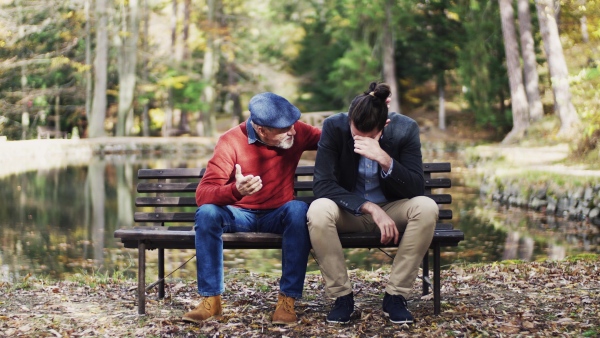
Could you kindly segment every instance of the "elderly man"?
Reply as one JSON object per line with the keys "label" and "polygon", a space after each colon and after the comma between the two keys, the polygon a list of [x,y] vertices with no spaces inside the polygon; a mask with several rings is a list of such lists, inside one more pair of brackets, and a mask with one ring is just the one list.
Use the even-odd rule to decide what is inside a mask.
{"label": "elderly man", "polygon": [[307,204],[294,199],[294,174],[302,153],[306,150],[316,150],[321,133],[319,129],[299,121],[300,110],[283,97],[268,92],[255,95],[249,103],[250,116],[248,120],[233,128],[221,136],[216,145],[212,159],[208,162],[205,174],[196,191],[196,200],[198,207],[195,217],[195,238],[197,269],[198,292],[203,298],[197,307],[183,316],[183,320],[197,323],[222,314],[221,295],[224,291],[223,248],[222,234],[233,232],[264,232],[282,234],[282,271],[278,301],[271,321],[275,324],[290,324],[298,321],[294,308],[295,299],[302,296],[303,287],[309,251],[311,246],[306,223]]}

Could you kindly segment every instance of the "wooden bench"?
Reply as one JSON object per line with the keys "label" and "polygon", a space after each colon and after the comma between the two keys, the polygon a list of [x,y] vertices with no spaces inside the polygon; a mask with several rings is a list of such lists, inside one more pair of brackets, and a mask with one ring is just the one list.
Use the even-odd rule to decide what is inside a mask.
{"label": "wooden bench", "polygon": [[[172,169],[142,169],[138,171],[138,179],[137,192],[146,194],[136,198],[136,206],[140,208],[140,212],[135,212],[134,221],[140,223],[157,223],[157,225],[144,225],[116,230],[114,236],[120,239],[126,248],[138,248],[138,314],[145,314],[145,291],[158,284],[158,298],[164,298],[164,249],[195,249],[195,233],[193,227],[196,206],[194,192],[206,169],[194,168],[176,168]],[[455,246],[465,238],[463,232],[453,228],[452,224],[443,222],[452,218],[452,210],[440,208],[439,219],[430,248],[423,260],[423,295],[429,294],[429,287],[433,287],[434,313],[439,314],[441,309],[440,298],[440,252],[442,247]],[[224,248],[229,249],[281,249],[282,235],[266,233],[227,233],[222,235]],[[433,194],[431,189],[442,188],[450,188],[452,181],[448,178],[432,178],[430,174],[451,172],[450,163],[425,163],[423,167],[425,175],[426,194],[436,201],[439,205],[449,204],[453,201],[450,194]],[[384,245],[380,243],[380,235],[375,233],[340,234],[341,244],[346,248],[372,248],[395,247],[395,245]],[[296,171],[295,191],[297,199],[312,203],[312,178],[314,166],[299,166]],[[145,279],[145,270],[146,264],[145,251],[158,248],[158,282],[146,288]],[[429,251],[433,251],[433,286],[429,278]],[[164,226],[166,223],[187,223],[189,226]]]}

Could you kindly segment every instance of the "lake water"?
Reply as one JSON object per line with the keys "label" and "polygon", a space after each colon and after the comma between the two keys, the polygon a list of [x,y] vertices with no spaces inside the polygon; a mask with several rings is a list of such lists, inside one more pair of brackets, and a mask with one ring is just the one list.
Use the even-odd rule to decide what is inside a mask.
{"label": "lake water", "polygon": [[[196,167],[206,166],[207,157],[190,160],[174,159],[145,159],[134,156],[114,156],[95,160],[87,166],[82,166],[22,173],[0,179],[0,281],[18,281],[29,275],[46,276],[57,280],[76,273],[93,274],[112,274],[115,270],[133,278],[137,272],[137,250],[125,249],[112,235],[117,228],[133,226],[134,202],[137,170],[141,168]],[[464,186],[465,179],[470,179],[473,173],[462,165],[454,149],[442,149],[423,152],[425,161],[451,161],[453,166],[451,191],[453,198],[454,226],[465,231],[465,239],[458,247],[442,250],[442,264],[500,261],[506,259],[536,260],[541,259],[561,259],[566,256],[586,252],[600,252],[599,245],[600,239],[597,229],[586,223],[552,219],[541,214],[515,209],[501,208],[481,198],[477,190]],[[225,264],[229,268],[242,268],[258,272],[280,272],[280,250],[226,250]],[[374,269],[391,263],[391,259],[380,250],[347,249],[347,258],[350,268]],[[166,272],[171,272],[194,255],[193,250],[168,250],[166,256]],[[195,262],[193,259],[172,276],[179,278],[195,278]],[[154,250],[148,253],[149,276],[155,276],[152,271],[156,263]],[[309,270],[318,271],[315,261],[310,258]],[[394,250],[386,250],[393,255]]]}

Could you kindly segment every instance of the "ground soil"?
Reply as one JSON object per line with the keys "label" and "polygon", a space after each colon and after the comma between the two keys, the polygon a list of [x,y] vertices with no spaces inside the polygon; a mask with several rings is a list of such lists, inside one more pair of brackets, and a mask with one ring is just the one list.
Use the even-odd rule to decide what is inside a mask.
{"label": "ground soil", "polygon": [[0,282],[0,337],[489,337],[596,337],[600,335],[600,256],[588,255],[577,260],[554,262],[517,263],[509,262],[470,266],[457,266],[442,272],[442,315],[434,316],[431,295],[421,297],[420,282],[416,281],[408,305],[415,317],[415,324],[410,326],[390,323],[380,307],[389,267],[374,271],[351,271],[351,277],[355,294],[356,310],[349,325],[327,324],[324,319],[332,303],[324,294],[320,275],[309,275],[306,280],[304,298],[296,303],[298,322],[290,326],[277,326],[270,323],[277,296],[278,276],[252,273],[236,270],[227,274],[223,316],[206,322],[200,325],[183,322],[181,316],[198,303],[199,298],[195,291],[195,281],[168,280],[165,300],[156,300],[156,290],[149,292],[145,316],[137,314],[135,281],[93,276],[80,276],[68,281],[42,281],[31,278],[12,284]]}

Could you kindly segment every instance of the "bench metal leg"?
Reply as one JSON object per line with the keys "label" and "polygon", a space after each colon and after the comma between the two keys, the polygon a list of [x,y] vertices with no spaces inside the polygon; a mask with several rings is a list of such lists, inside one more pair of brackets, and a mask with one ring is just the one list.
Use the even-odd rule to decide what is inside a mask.
{"label": "bench metal leg", "polygon": [[440,245],[436,244],[433,249],[434,251],[433,263],[434,267],[434,297],[434,314],[437,315],[441,313],[441,276],[440,249]]}
{"label": "bench metal leg", "polygon": [[428,249],[425,254],[422,264],[423,275],[422,282],[422,294],[425,295],[429,294],[429,288],[430,284],[429,279],[429,249]]}
{"label": "bench metal leg", "polygon": [[165,296],[165,285],[164,278],[165,274],[164,263],[164,249],[162,249],[164,248],[158,249],[158,278],[160,282],[159,281],[158,290],[158,298],[162,300]]}
{"label": "bench metal leg", "polygon": [[138,246],[138,314],[142,315],[145,314],[145,252],[146,246],[143,241],[139,241]]}

